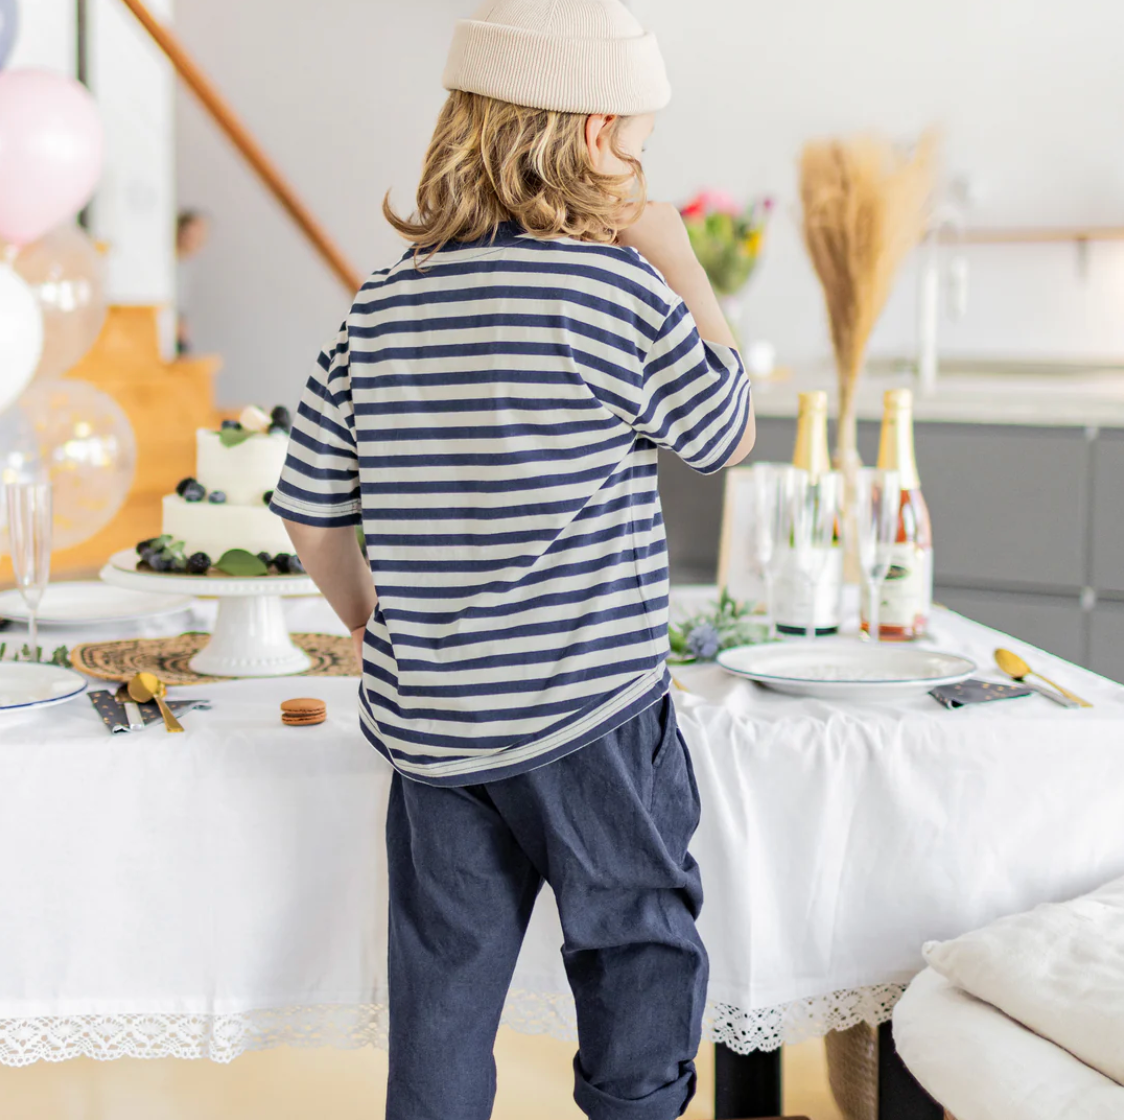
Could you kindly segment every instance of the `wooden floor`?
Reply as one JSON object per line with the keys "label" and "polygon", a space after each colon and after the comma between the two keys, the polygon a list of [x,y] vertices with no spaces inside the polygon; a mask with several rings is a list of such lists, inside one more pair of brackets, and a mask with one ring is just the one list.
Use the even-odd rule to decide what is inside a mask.
{"label": "wooden floor", "polygon": [[[0,1068],[0,1115],[5,1120],[305,1120],[312,1115],[332,1120],[381,1120],[387,1055],[372,1049],[351,1052],[283,1049],[246,1055],[229,1065],[168,1060],[142,1061],[41,1063],[22,1069]],[[571,1096],[573,1044],[537,1036],[520,1035],[504,1029],[497,1045],[499,1092],[493,1120],[582,1120]],[[818,1040],[785,1050],[786,1113],[809,1116],[810,1120],[841,1120],[828,1091],[823,1044]],[[686,1116],[691,1120],[713,1118],[713,1047],[705,1046],[699,1060],[700,1090]]]}

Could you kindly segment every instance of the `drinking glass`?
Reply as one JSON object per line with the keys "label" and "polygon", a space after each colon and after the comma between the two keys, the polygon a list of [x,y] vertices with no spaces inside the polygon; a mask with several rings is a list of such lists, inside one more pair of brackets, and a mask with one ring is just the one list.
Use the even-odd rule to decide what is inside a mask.
{"label": "drinking glass", "polygon": [[893,548],[898,535],[901,494],[900,476],[896,470],[864,468],[857,471],[854,494],[853,523],[856,536],[855,545],[869,602],[868,637],[876,641],[880,640],[880,601],[882,588],[891,565]]}
{"label": "drinking glass", "polygon": [[774,593],[775,579],[779,557],[778,541],[782,539],[786,508],[790,498],[795,470],[791,465],[763,462],[752,467],[754,519],[753,526],[753,553],[757,568],[765,584],[770,639],[776,639],[776,613]]}
{"label": "drinking glass", "polygon": [[831,548],[835,546],[843,493],[843,475],[831,470],[813,478],[807,471],[797,470],[793,480],[791,497],[788,506],[789,533],[795,574],[803,580],[808,591],[809,607],[806,636],[810,639],[815,637],[815,620],[816,594]]}
{"label": "drinking glass", "polygon": [[42,597],[49,580],[52,527],[51,484],[43,481],[5,483],[9,538],[16,583],[28,612],[29,620],[29,643],[33,660],[38,660],[38,638],[37,617]]}

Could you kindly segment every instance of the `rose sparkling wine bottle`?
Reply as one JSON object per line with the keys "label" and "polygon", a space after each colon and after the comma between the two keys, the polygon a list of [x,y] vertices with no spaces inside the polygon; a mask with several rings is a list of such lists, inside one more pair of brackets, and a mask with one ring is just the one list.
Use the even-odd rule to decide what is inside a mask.
{"label": "rose sparkling wine bottle", "polygon": [[[837,634],[840,623],[840,605],[843,577],[843,551],[837,530],[834,542],[824,563],[821,576],[812,592],[797,574],[792,560],[781,554],[774,594],[777,630],[785,634],[803,636],[807,631],[814,604],[814,623],[816,636]],[[815,479],[832,470],[827,431],[828,397],[822,390],[799,393],[797,428],[793,465],[806,471]],[[791,543],[778,541],[778,549],[791,555]]]}
{"label": "rose sparkling wine bottle", "polygon": [[[927,628],[932,602],[933,568],[933,545],[930,515],[922,491],[915,457],[912,392],[906,388],[885,392],[878,468],[898,471],[902,489],[898,531],[881,597],[879,628],[881,640],[910,640],[922,636]],[[868,603],[864,594],[862,626],[869,632]]]}

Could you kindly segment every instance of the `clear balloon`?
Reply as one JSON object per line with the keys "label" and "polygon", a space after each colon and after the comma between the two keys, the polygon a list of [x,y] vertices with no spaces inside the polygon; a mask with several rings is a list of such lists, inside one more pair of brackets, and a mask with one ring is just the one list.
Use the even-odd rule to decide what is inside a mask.
{"label": "clear balloon", "polygon": [[47,379],[63,374],[79,362],[93,346],[104,323],[107,309],[104,261],[95,244],[80,226],[68,223],[58,227],[38,241],[19,250],[13,261],[14,270],[29,286],[37,298],[43,319],[43,353],[35,373],[36,379]]}
{"label": "clear balloon", "polygon": [[136,463],[136,444],[132,426],[123,409],[108,394],[83,381],[62,379],[33,384],[20,401],[20,409],[30,422],[45,471],[53,484],[54,520],[54,548],[65,548],[80,544],[108,525],[123,505],[132,484]]}
{"label": "clear balloon", "polygon": [[10,57],[18,35],[19,25],[19,12],[17,0],[0,0],[0,67],[4,66]]}
{"label": "clear balloon", "polygon": [[0,264],[0,414],[18,398],[33,376],[41,358],[43,346],[43,318],[35,295],[27,284],[9,265]]}
{"label": "clear balloon", "polygon": [[17,245],[30,244],[76,213],[89,201],[100,176],[103,154],[103,131],[97,104],[83,85],[64,75],[36,68],[0,71],[0,203],[0,237]]}

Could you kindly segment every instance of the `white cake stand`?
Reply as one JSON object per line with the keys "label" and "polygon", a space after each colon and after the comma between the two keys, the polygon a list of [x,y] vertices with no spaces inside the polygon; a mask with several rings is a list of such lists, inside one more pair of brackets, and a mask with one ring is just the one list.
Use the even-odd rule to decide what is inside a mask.
{"label": "white cake stand", "polygon": [[292,642],[284,618],[282,597],[315,593],[315,585],[309,576],[213,577],[137,570],[139,559],[133,550],[115,553],[100,573],[100,579],[114,586],[151,591],[180,592],[219,599],[219,608],[215,627],[208,644],[189,661],[189,668],[202,675],[236,677],[273,677],[299,673],[311,668],[311,659]]}

